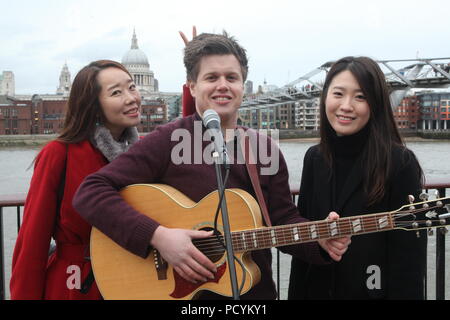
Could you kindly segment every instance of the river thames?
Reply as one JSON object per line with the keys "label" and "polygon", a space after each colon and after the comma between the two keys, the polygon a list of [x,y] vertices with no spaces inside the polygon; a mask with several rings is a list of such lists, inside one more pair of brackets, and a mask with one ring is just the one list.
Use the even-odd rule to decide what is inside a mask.
{"label": "river thames", "polygon": [[[20,193],[26,193],[32,174],[32,162],[40,148],[25,148],[0,148],[0,195]],[[446,177],[450,181],[450,141],[428,140],[412,140],[405,143],[415,153],[427,177]],[[298,187],[300,181],[303,157],[307,149],[318,141],[314,140],[284,140],[279,143],[287,163],[290,175],[290,183],[293,188]],[[6,259],[5,264],[6,270],[7,298],[9,298],[9,284],[12,252],[17,234],[17,229],[15,215],[15,209],[8,208],[4,210],[5,253]],[[430,236],[428,248],[428,299],[435,299],[435,236]],[[280,272],[281,270],[280,296],[282,300],[287,298],[287,291],[290,263],[290,256],[281,254]],[[450,236],[447,236],[446,241],[446,279],[450,279]],[[446,280],[446,299],[450,299],[450,281]],[[276,274],[276,258],[274,254],[274,278]],[[450,196],[450,190],[447,188],[447,196]]]}

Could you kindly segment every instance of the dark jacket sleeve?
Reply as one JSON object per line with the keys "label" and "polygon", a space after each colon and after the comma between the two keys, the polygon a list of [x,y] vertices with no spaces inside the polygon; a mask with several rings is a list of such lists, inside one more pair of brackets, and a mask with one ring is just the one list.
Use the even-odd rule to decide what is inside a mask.
{"label": "dark jacket sleeve", "polygon": [[304,157],[303,164],[299,194],[297,201],[297,207],[300,215],[308,219],[314,219],[310,216],[312,196],[311,194],[313,189],[314,182],[313,163],[314,151],[316,147],[310,147],[307,151]]}
{"label": "dark jacket sleeve", "polygon": [[170,136],[167,131],[161,128],[154,131],[133,145],[128,152],[122,154],[112,162],[97,172],[87,177],[78,189],[73,201],[73,206],[86,221],[101,231],[121,246],[135,254],[144,258],[148,255],[150,240],[154,232],[159,225],[156,221],[138,212],[125,202],[118,192],[126,186],[139,183],[151,183],[157,180],[158,176],[164,171],[170,157],[169,146]]}
{"label": "dark jacket sleeve", "polygon": [[[397,230],[388,233],[388,295],[388,299],[424,299],[424,290],[426,271],[426,261],[427,235],[423,230],[418,238],[415,231]],[[420,165],[412,152],[404,148],[397,157],[397,154],[394,158],[398,164],[398,169],[395,173],[391,184],[390,197],[391,208],[397,209],[406,204],[407,204],[408,195],[413,195],[418,203],[418,196],[422,190]]]}
{"label": "dark jacket sleeve", "polygon": [[[289,183],[289,178],[288,171],[284,157],[280,150],[279,157],[279,170],[277,174],[271,177],[269,197],[271,220],[277,225],[282,225],[306,222],[310,220],[303,217],[298,211],[291,197]],[[311,242],[298,245],[292,245],[279,248],[283,252],[294,256],[308,262],[315,264],[326,264],[330,262],[328,254],[323,250],[317,242]]]}

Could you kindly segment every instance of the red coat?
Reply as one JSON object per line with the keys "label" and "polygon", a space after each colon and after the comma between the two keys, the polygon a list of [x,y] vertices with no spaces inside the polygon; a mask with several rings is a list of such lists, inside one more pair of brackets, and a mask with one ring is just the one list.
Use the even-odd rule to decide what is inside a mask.
{"label": "red coat", "polygon": [[[57,192],[64,163],[66,148],[63,143],[53,141],[44,147],[36,159],[34,171],[25,205],[23,222],[19,232],[14,251],[12,265],[12,275],[10,285],[11,299],[100,299],[101,297],[95,282],[87,294],[80,293],[78,289],[91,270],[90,262],[83,257],[90,254],[88,249],[91,227],[86,221],[82,219],[72,206],[72,199],[75,192],[86,176],[98,170],[107,163],[105,157],[87,141],[74,144],[69,144],[67,156],[65,190],[58,221],[56,221]],[[57,248],[55,253],[48,257],[49,244],[52,237],[56,240]]]}

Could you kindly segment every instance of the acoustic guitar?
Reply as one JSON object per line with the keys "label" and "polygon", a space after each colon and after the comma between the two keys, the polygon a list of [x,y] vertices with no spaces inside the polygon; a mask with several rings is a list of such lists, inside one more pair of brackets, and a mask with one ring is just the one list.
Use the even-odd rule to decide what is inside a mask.
{"label": "acoustic guitar", "polygon": [[[303,223],[270,227],[264,227],[258,204],[250,194],[240,189],[226,189],[226,195],[234,253],[244,267],[235,262],[238,284],[243,283],[241,294],[247,293],[260,279],[260,270],[251,258],[250,251],[333,238],[385,231],[394,229],[415,230],[442,227],[449,224],[450,212],[449,197],[412,203],[394,211],[341,218],[335,221],[314,221]],[[94,227],[91,234],[91,259],[96,282],[104,299],[146,299],[155,300],[192,299],[203,290],[209,290],[221,295],[232,297],[232,292],[222,234],[203,239],[193,239],[194,245],[212,261],[216,264],[218,269],[214,280],[198,284],[193,284],[184,280],[162,258],[157,250],[153,250],[146,260],[127,251]],[[120,193],[124,200],[138,211],[150,217],[166,227],[210,231],[214,226],[214,218],[219,199],[218,191],[212,192],[197,203],[193,201],[177,190],[167,185],[157,184],[138,184],[125,187]],[[219,214],[218,227],[220,233],[221,218]]]}

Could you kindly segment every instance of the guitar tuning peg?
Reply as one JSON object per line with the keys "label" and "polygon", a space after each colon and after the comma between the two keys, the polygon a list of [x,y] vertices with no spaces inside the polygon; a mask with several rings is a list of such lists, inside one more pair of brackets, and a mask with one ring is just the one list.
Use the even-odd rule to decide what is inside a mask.
{"label": "guitar tuning peg", "polygon": [[[408,195],[408,202],[411,204],[413,204],[415,200],[415,197],[412,195]],[[409,210],[414,211],[416,208],[413,206],[411,206],[410,205]]]}
{"label": "guitar tuning peg", "polygon": [[446,204],[444,207],[447,211],[447,213],[450,213],[450,204]]}
{"label": "guitar tuning peg", "polygon": [[424,203],[422,206],[423,208],[428,209],[429,208],[429,204],[428,203]]}
{"label": "guitar tuning peg", "polygon": [[424,192],[419,195],[419,199],[421,199],[423,201],[427,201],[429,199],[429,195],[426,193]]}

